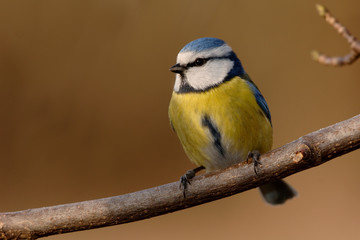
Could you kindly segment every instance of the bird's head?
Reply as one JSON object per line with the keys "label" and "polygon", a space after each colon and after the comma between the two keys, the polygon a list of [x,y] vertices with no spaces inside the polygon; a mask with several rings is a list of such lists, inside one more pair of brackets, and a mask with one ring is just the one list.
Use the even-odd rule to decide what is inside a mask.
{"label": "bird's head", "polygon": [[200,38],[189,43],[177,54],[177,63],[169,69],[176,74],[176,78],[174,87],[174,91],[179,93],[194,92],[200,92],[208,90],[219,85],[223,82],[231,79],[235,76],[240,76],[245,73],[240,61],[229,45],[228,45],[222,40],[215,38]]}

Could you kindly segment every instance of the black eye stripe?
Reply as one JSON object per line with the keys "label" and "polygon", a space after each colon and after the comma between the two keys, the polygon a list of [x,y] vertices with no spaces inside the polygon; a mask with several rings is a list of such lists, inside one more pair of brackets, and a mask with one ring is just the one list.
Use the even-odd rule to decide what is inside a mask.
{"label": "black eye stripe", "polygon": [[195,67],[201,66],[208,62],[209,60],[216,59],[229,59],[229,57],[212,57],[208,58],[200,58],[194,59],[196,60],[186,65],[186,68]]}
{"label": "black eye stripe", "polygon": [[187,63],[187,68],[197,66],[201,66],[205,64],[210,58],[196,58],[198,59],[194,59],[196,60],[192,62],[188,64]]}

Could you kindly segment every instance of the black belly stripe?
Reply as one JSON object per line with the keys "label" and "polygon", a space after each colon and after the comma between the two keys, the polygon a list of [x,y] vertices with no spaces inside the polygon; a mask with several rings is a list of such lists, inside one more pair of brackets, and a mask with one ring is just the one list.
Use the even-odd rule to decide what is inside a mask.
{"label": "black belly stripe", "polygon": [[203,126],[208,128],[213,138],[213,143],[220,154],[223,156],[225,155],[225,151],[221,143],[221,135],[215,124],[212,122],[208,115],[204,115],[202,118],[202,124]]}

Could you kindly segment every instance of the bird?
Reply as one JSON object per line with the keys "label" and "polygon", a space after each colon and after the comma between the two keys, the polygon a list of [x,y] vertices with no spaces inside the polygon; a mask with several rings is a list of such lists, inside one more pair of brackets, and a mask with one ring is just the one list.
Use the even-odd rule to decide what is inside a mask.
{"label": "bird", "polygon": [[[208,172],[226,168],[234,164],[246,161],[251,157],[254,161],[254,169],[258,165],[260,155],[271,150],[273,141],[273,131],[270,111],[266,101],[259,89],[245,71],[241,62],[230,46],[223,40],[211,37],[204,37],[192,41],[183,47],[177,55],[176,64],[169,69],[175,74],[175,82],[169,105],[168,113],[171,126],[179,139],[187,156],[197,167],[188,171],[180,179],[181,186],[185,197],[185,193],[192,178],[200,171],[204,169]],[[296,191],[281,179],[259,186],[261,194],[266,202],[272,205],[281,204],[297,195]]]}

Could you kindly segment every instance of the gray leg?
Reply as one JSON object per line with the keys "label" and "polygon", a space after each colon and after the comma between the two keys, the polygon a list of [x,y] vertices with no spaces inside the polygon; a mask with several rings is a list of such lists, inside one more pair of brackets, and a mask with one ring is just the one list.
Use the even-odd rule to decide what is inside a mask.
{"label": "gray leg", "polygon": [[258,175],[258,171],[257,170],[259,165],[261,165],[260,158],[260,152],[256,150],[255,150],[253,151],[252,151],[248,153],[248,158],[246,159],[252,158],[254,167],[254,171],[256,175]]}
{"label": "gray leg", "polygon": [[183,195],[185,199],[186,197],[186,192],[188,185],[192,184],[190,182],[190,181],[194,176],[195,178],[196,173],[206,168],[202,166],[201,166],[194,169],[187,171],[182,177],[181,175],[180,182],[180,189],[184,190],[183,191]]}

